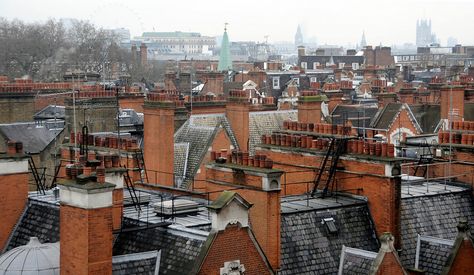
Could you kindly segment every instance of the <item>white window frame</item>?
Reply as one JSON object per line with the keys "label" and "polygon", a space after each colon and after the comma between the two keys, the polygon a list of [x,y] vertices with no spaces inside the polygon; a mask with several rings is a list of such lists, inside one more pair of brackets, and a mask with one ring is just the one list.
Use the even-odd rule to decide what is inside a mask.
{"label": "white window frame", "polygon": [[300,85],[300,81],[299,77],[292,77],[292,80],[296,80],[296,83],[299,88]]}
{"label": "white window frame", "polygon": [[307,62],[301,62],[301,68],[303,69],[307,69]]}
{"label": "white window frame", "polygon": [[313,62],[313,69],[317,69],[318,66],[320,66],[320,63],[318,62]]}
{"label": "white window frame", "polygon": [[352,64],[352,69],[354,70],[358,70],[359,68],[359,63],[355,62],[353,63]]}
{"label": "white window frame", "polygon": [[272,88],[275,89],[280,89],[280,77],[273,77],[272,80]]}

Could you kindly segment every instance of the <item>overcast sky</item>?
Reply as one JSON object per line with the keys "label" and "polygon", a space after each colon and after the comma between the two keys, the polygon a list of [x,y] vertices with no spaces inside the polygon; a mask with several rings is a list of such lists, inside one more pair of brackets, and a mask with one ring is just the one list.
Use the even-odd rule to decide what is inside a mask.
{"label": "overcast sky", "polygon": [[282,41],[293,41],[298,23],[303,26],[305,38],[315,37],[319,44],[335,44],[342,45],[358,43],[364,29],[368,44],[377,45],[389,45],[415,42],[416,20],[420,18],[431,18],[433,30],[444,46],[449,36],[455,37],[460,43],[474,45],[474,0],[399,0],[395,1],[381,0],[332,0],[328,1],[314,0],[241,0],[237,1],[195,0],[190,1],[178,0],[126,0],[73,0],[0,0],[0,16],[9,19],[15,18],[29,22],[40,21],[50,18],[75,18],[88,20],[99,26],[107,28],[117,28],[122,27],[130,29],[132,36],[138,35],[145,31],[194,31],[213,36],[222,34],[224,22],[229,22],[228,32],[231,41],[247,40],[262,41],[267,34],[269,42]]}

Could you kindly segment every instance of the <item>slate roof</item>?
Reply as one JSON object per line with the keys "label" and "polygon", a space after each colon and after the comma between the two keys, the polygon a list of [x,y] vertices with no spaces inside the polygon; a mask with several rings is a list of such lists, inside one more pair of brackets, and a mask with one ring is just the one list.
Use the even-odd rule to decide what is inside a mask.
{"label": "slate roof", "polygon": [[188,156],[189,150],[189,143],[175,143],[174,146],[174,156],[175,154],[174,161],[174,169],[175,177],[184,177],[186,170]]}
{"label": "slate roof", "polygon": [[[206,238],[196,237],[191,234],[183,234],[174,229],[160,227],[156,227],[138,231],[126,232],[120,233],[116,240],[113,250],[113,255],[118,255],[143,252],[154,250],[161,250],[160,270],[160,274],[189,274],[197,257]],[[125,217],[124,222],[125,226],[133,224]]]}
{"label": "slate roof", "polygon": [[474,225],[474,205],[471,190],[465,189],[464,191],[440,194],[432,193],[424,196],[402,197],[400,208],[401,214],[401,242],[402,250],[399,254],[402,262],[405,267],[414,267],[417,239],[417,234],[451,240],[455,238],[457,234],[457,225],[461,217],[466,217],[472,229]]}
{"label": "slate roof", "polygon": [[411,105],[409,106],[416,119],[423,131],[423,133],[433,133],[440,122],[441,117],[440,116],[440,104],[418,104],[416,105]]}
{"label": "slate roof", "polygon": [[318,62],[323,65],[324,65],[329,62],[330,62],[331,57],[335,64],[342,63],[344,63],[348,65],[352,65],[352,63],[357,63],[361,64],[364,63],[364,56],[353,56],[349,55],[345,56],[324,56],[309,55],[305,56],[301,56],[300,58],[300,62],[307,62],[307,69],[317,69],[313,67],[313,62]]}
{"label": "slate roof", "polygon": [[175,164],[182,168],[184,165],[176,163],[186,163],[185,172],[185,179],[180,187],[185,188],[191,183],[194,176],[199,168],[200,164],[219,129],[223,129],[229,137],[235,148],[238,148],[236,139],[224,114],[207,114],[203,115],[192,115],[178,130],[175,134],[174,137],[175,144],[180,143],[188,143],[187,155],[180,152],[175,153]]}
{"label": "slate roof", "polygon": [[35,114],[33,117],[36,120],[55,119],[65,119],[65,106],[53,105],[49,105],[44,108]]}
{"label": "slate roof", "polygon": [[[401,111],[404,106],[407,111],[409,116],[412,120],[414,126],[418,128],[418,130],[422,130],[421,126],[419,126],[419,123],[416,117],[413,113],[409,105],[400,103],[388,103],[383,109],[379,110],[372,121],[371,127],[378,129],[389,129],[398,115]],[[423,115],[419,112],[420,117]]]}
{"label": "slate roof", "polygon": [[11,237],[6,250],[10,250],[16,247],[27,244],[31,236],[32,237],[37,237],[41,243],[45,243],[49,242],[53,243],[59,241],[59,205],[41,202],[33,199],[29,199],[27,207]]}
{"label": "slate roof", "polygon": [[[369,127],[373,119],[378,111],[378,108],[374,106],[358,105],[343,105],[341,104],[336,106],[336,107],[331,114],[333,121],[333,123],[338,124],[342,124],[344,120],[351,121],[352,125],[356,127]],[[362,128],[358,130],[362,132]]]}
{"label": "slate roof", "polygon": [[348,251],[344,251],[343,247],[343,261],[339,268],[341,273],[345,275],[352,275],[369,274],[370,269],[372,265],[377,254],[376,252],[371,252],[363,250],[362,249],[362,253],[352,253]]}
{"label": "slate roof", "polygon": [[464,105],[464,119],[468,121],[474,121],[474,103],[470,103],[466,102]]}
{"label": "slate roof", "polygon": [[396,116],[400,110],[402,105],[401,103],[389,103],[382,109],[380,111],[374,119],[371,124],[371,127],[379,129],[388,129],[392,123]]}
{"label": "slate roof", "polygon": [[0,132],[7,140],[20,141],[23,143],[23,147],[24,151],[33,154],[42,152],[55,138],[58,135],[63,131],[64,127],[64,121],[59,121],[55,123],[42,123],[44,124],[33,122],[18,123],[8,124],[0,124]]}
{"label": "slate roof", "polygon": [[421,240],[420,245],[419,265],[418,269],[424,270],[426,275],[437,274],[441,274],[452,248],[452,245],[447,245],[438,243],[422,241]]}
{"label": "slate roof", "polygon": [[[375,230],[366,201],[358,199],[342,198],[311,199],[307,202],[302,195],[299,201],[293,203],[293,206],[297,204],[301,205],[301,211],[297,211],[292,207],[288,206],[287,198],[282,198],[281,237],[281,269],[280,274],[337,274],[339,266],[341,251],[343,245],[370,251],[378,251],[378,245]],[[332,235],[327,232],[326,225],[321,223],[323,218],[333,218],[339,233]]]}
{"label": "slate roof", "polygon": [[249,113],[249,152],[252,156],[254,154],[256,145],[261,144],[261,136],[271,134],[275,131],[283,129],[283,120],[297,120],[297,111],[293,110],[286,110],[284,111],[274,111],[252,112]]}
{"label": "slate roof", "polygon": [[[149,252],[129,254],[125,255],[113,256],[112,261],[112,274],[117,275],[131,275],[140,274],[147,275],[145,274],[154,275],[155,271],[159,271],[159,265],[161,256],[161,252],[155,251],[151,251]],[[158,269],[157,266],[157,262],[158,264]]]}

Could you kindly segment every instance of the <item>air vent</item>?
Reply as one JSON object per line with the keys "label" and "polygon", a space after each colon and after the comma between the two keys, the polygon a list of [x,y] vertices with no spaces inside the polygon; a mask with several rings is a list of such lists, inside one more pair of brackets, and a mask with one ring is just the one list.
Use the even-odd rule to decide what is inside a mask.
{"label": "air vent", "polygon": [[199,204],[195,201],[180,199],[171,200],[160,202],[153,204],[154,210],[158,215],[162,215],[167,216],[185,214],[195,213],[199,211]]}

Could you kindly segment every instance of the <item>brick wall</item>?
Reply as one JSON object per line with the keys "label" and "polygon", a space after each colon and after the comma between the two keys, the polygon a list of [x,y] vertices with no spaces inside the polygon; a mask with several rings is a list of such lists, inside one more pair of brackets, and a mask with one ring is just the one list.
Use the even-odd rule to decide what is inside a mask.
{"label": "brick wall", "polygon": [[249,129],[249,107],[248,103],[244,102],[228,102],[226,108],[226,115],[233,130],[239,146],[242,151],[248,151]]}
{"label": "brick wall", "polygon": [[149,105],[145,104],[144,111],[144,156],[147,169],[158,172],[157,178],[158,184],[174,186],[174,121],[174,108],[162,108],[158,106]]}
{"label": "brick wall", "polygon": [[96,209],[84,209],[61,204],[60,211],[60,226],[61,254],[60,258],[61,274],[72,274],[76,275],[97,274],[112,274],[112,244],[113,240],[112,229],[112,208],[109,207]]}
{"label": "brick wall", "polygon": [[208,253],[198,274],[220,274],[220,268],[224,267],[224,263],[230,261],[240,260],[240,264],[243,264],[245,268],[245,274],[251,275],[270,274],[269,270],[254,244],[250,236],[247,228],[241,228],[236,225],[229,225],[226,230],[218,232],[218,233],[208,251]]}
{"label": "brick wall", "polygon": [[23,93],[19,94],[7,93],[2,93],[0,96],[0,123],[8,123],[21,122],[32,121],[35,113],[34,93]]}
{"label": "brick wall", "polygon": [[472,274],[474,267],[474,249],[472,239],[464,239],[461,243],[450,269],[448,275],[465,275]]}
{"label": "brick wall", "polygon": [[251,227],[259,244],[267,257],[269,262],[274,269],[278,269],[280,265],[280,249],[281,245],[280,240],[280,228],[281,224],[280,205],[280,191],[265,191],[261,189],[262,184],[262,180],[261,176],[229,172],[213,169],[208,169],[207,174],[208,181],[202,187],[208,192],[216,192],[210,194],[210,199],[214,200],[221,194],[215,191],[221,191],[242,186],[242,189],[233,190],[254,205],[250,209],[250,221]]}
{"label": "brick wall", "polygon": [[397,260],[394,254],[389,252],[385,254],[382,262],[376,274],[379,275],[399,275],[406,274],[406,273],[401,265]]}
{"label": "brick wall", "polygon": [[136,112],[143,113],[143,111],[144,97],[140,96],[122,96],[119,98],[119,102],[120,108],[125,109],[134,109]]}
{"label": "brick wall", "polygon": [[[346,192],[368,197],[368,204],[372,214],[375,224],[377,233],[390,232],[394,235],[396,240],[399,240],[400,224],[400,212],[399,207],[401,192],[401,186],[400,177],[395,177],[385,176],[386,168],[390,163],[382,160],[367,160],[352,158],[346,158],[342,157],[339,164],[346,169],[336,173],[335,178],[337,189]],[[255,154],[265,154],[274,161],[274,168],[282,170],[286,172],[282,177],[282,195],[286,195],[301,194],[312,190],[314,180],[316,175],[314,171],[317,171],[324,156],[323,154],[316,155],[286,151],[280,151],[259,149]]]}
{"label": "brick wall", "polygon": [[28,193],[28,183],[29,173],[22,173],[20,174],[16,174],[0,175],[0,211],[1,215],[0,230],[0,252],[4,248],[9,237],[14,227],[18,221],[26,205]]}
{"label": "brick wall", "polygon": [[[116,98],[94,98],[90,99],[76,99],[76,128],[79,133],[86,122],[90,133],[95,132],[116,131],[117,127],[116,117],[117,113]],[[67,134],[74,130],[74,121],[73,100],[70,98],[65,100],[66,107],[65,110],[65,127]]]}

